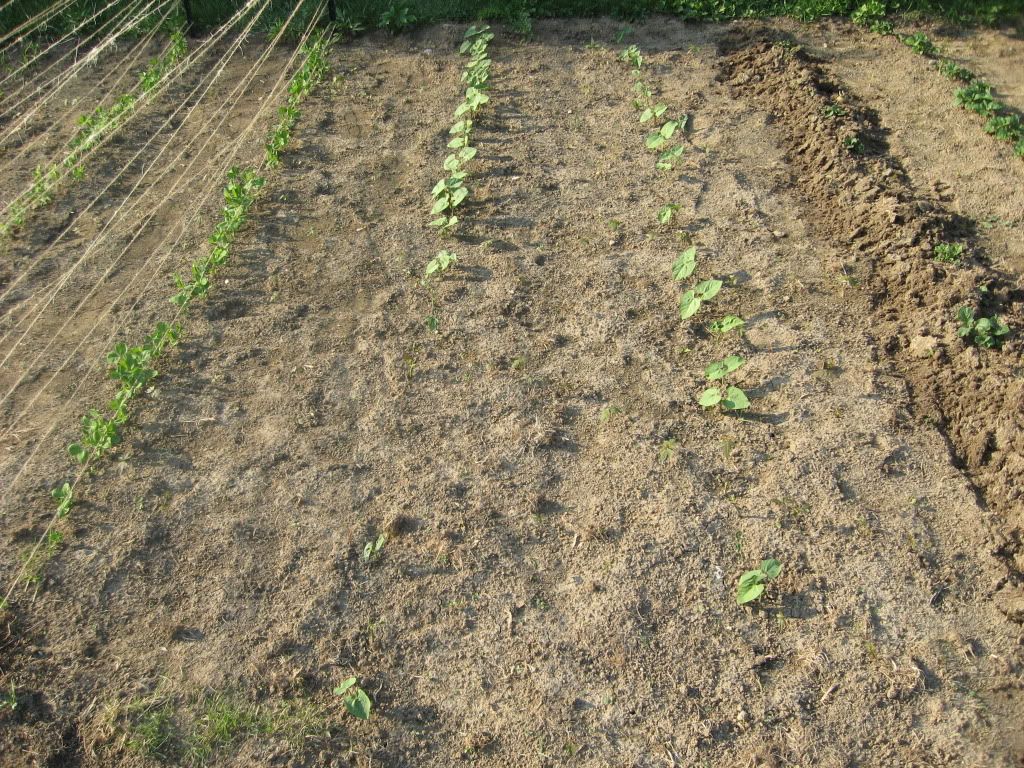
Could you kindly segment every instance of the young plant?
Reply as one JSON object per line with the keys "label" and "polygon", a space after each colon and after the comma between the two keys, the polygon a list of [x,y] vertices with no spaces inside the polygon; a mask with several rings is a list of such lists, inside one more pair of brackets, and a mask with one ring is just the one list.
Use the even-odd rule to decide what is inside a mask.
{"label": "young plant", "polygon": [[56,517],[59,519],[66,517],[72,507],[73,501],[73,490],[70,483],[66,482],[51,491],[52,498],[57,502]]}
{"label": "young plant", "polygon": [[362,558],[365,563],[370,563],[378,559],[382,550],[388,539],[387,533],[381,533],[377,538],[366,543],[362,552]]}
{"label": "young plant", "polygon": [[334,694],[342,697],[346,711],[351,715],[362,720],[370,720],[372,703],[369,697],[361,687],[357,685],[357,677],[350,677],[334,688]]}
{"label": "young plant", "polygon": [[642,69],[644,59],[637,45],[631,45],[622,51],[620,55],[620,60],[626,62],[637,72]]}
{"label": "young plant", "polygon": [[641,114],[638,121],[642,124],[650,121],[655,118],[660,118],[667,111],[667,105],[659,103],[652,107],[646,108]]}
{"label": "young plant", "polygon": [[930,57],[935,55],[938,51],[937,47],[932,42],[924,33],[919,32],[914,34],[903,37],[902,42],[913,50],[918,54]]}
{"label": "young plant", "polygon": [[658,459],[659,463],[664,464],[668,463],[671,460],[678,448],[678,441],[670,438],[666,440],[659,446]]}
{"label": "young plant", "polygon": [[997,111],[1001,105],[993,95],[991,86],[983,81],[976,79],[956,92],[955,99],[957,105],[974,112],[985,117],[992,117]]}
{"label": "young plant", "polygon": [[968,69],[949,59],[943,59],[938,66],[939,72],[949,79],[957,80],[965,83],[969,83],[975,80],[976,76]]}
{"label": "young plant", "polygon": [[[742,389],[733,385],[715,385],[704,389],[697,402],[704,408],[710,408],[720,405],[724,410],[734,411],[746,409],[750,404],[748,397]],[[732,355],[710,365],[705,370],[705,376],[709,382],[721,381],[744,365],[745,361],[741,356]]]}
{"label": "young plant", "polygon": [[854,10],[851,16],[851,20],[856,24],[863,26],[868,26],[884,18],[887,9],[881,0],[870,0]]}
{"label": "young plant", "polygon": [[821,108],[822,115],[832,118],[836,118],[846,116],[848,113],[845,107],[835,104],[830,104]]}
{"label": "young plant", "polygon": [[648,149],[655,150],[660,150],[674,134],[677,129],[680,125],[679,121],[672,120],[668,120],[657,130],[647,135],[645,139],[645,145]]}
{"label": "young plant", "polygon": [[440,250],[437,255],[430,260],[426,266],[421,282],[424,286],[428,285],[431,281],[438,279],[451,267],[458,262],[458,258],[456,254],[447,250]]}
{"label": "young plant", "polygon": [[964,251],[964,245],[961,243],[943,242],[936,245],[933,250],[933,256],[936,261],[948,264],[952,264],[956,265],[960,264]]}
{"label": "young plant", "polygon": [[712,333],[719,334],[724,334],[733,330],[742,329],[746,322],[740,317],[733,315],[727,315],[719,320],[709,323],[708,328]]}
{"label": "young plant", "polygon": [[762,596],[768,584],[779,576],[782,570],[782,566],[780,562],[774,559],[765,559],[757,569],[745,572],[741,575],[737,585],[736,599],[737,605],[743,605],[756,600]]}
{"label": "young plant", "polygon": [[722,280],[710,279],[701,282],[692,289],[685,292],[680,298],[679,305],[680,319],[685,320],[695,315],[703,303],[707,302],[719,293],[723,284]]}
{"label": "young plant", "polygon": [[417,22],[417,18],[407,4],[401,2],[397,3],[393,2],[383,11],[378,20],[378,28],[390,31],[393,34],[398,34],[413,26]]}
{"label": "young plant", "polygon": [[676,211],[680,210],[680,205],[676,204],[666,204],[660,208],[657,214],[657,219],[660,224],[665,225],[670,223]]}
{"label": "young plant", "polygon": [[685,151],[685,146],[679,145],[670,149],[661,152],[655,165],[658,170],[672,170],[674,167],[674,161],[678,159]]}
{"label": "young plant", "polygon": [[957,312],[957,318],[959,322],[958,335],[979,347],[991,349],[1001,347],[1004,339],[1010,332],[1010,327],[997,316],[987,317],[977,317],[973,308],[969,306],[964,306]]}

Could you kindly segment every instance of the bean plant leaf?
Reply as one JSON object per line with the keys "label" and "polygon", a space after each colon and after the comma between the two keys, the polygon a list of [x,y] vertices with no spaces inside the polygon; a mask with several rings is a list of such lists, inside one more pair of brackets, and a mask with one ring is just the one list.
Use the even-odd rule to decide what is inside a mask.
{"label": "bean plant leaf", "polygon": [[670,120],[661,126],[659,133],[666,140],[671,138],[675,132],[679,124],[677,121]]}
{"label": "bean plant leaf", "polygon": [[654,116],[654,111],[650,108],[646,108],[641,114],[639,118],[639,123],[645,123],[650,121]]}
{"label": "bean plant leaf", "polygon": [[354,695],[345,698],[344,702],[347,712],[357,718],[363,720],[369,720],[371,712],[372,704],[367,694],[360,688],[356,688]]}
{"label": "bean plant leaf", "polygon": [[745,572],[741,577],[738,585],[736,599],[738,605],[743,605],[755,600],[761,596],[765,589],[765,585],[763,581],[763,573],[759,570]]}
{"label": "bean plant leaf", "polygon": [[645,146],[649,149],[656,150],[661,148],[666,142],[665,137],[659,132],[654,132],[646,136],[645,141]]}
{"label": "bean plant leaf", "polygon": [[731,355],[706,367],[705,372],[706,378],[710,381],[718,380],[737,370],[745,364],[745,359],[738,355]]}
{"label": "bean plant leaf", "polygon": [[690,277],[695,270],[696,264],[696,246],[691,247],[680,253],[676,260],[672,263],[672,273],[675,280],[680,281]]}
{"label": "bean plant leaf", "polygon": [[772,581],[780,575],[782,568],[781,562],[773,558],[763,560],[760,569],[764,574],[766,581]]}
{"label": "bean plant leaf", "polygon": [[333,690],[334,694],[339,695],[344,695],[357,681],[357,677],[350,677],[344,681]]}
{"label": "bean plant leaf", "polygon": [[722,395],[720,389],[717,387],[712,387],[705,390],[698,399],[698,403],[705,408],[710,408],[720,403],[722,399]]}
{"label": "bean plant leaf", "polygon": [[741,328],[745,325],[745,321],[740,317],[733,315],[728,315],[718,320],[710,323],[708,327],[711,332],[722,334],[736,329]]}
{"label": "bean plant leaf", "polygon": [[727,389],[726,396],[722,401],[722,405],[728,410],[742,410],[750,407],[750,402],[745,392],[737,387],[730,385]]}
{"label": "bean plant leaf", "polygon": [[695,286],[694,291],[702,300],[706,301],[717,295],[723,286],[723,281],[715,279],[711,279],[702,282]]}
{"label": "bean plant leaf", "polygon": [[699,309],[701,305],[701,299],[697,297],[693,290],[688,290],[681,296],[679,304],[680,314],[680,319],[685,320],[693,316]]}

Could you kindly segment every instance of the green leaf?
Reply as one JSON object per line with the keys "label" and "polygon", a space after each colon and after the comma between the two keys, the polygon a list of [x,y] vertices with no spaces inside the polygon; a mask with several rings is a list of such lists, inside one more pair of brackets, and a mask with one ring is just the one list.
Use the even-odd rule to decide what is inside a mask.
{"label": "green leaf", "polygon": [[696,247],[693,246],[680,253],[676,260],[672,263],[672,273],[675,280],[680,281],[691,276],[695,270],[696,264]]}
{"label": "green leaf", "polygon": [[448,142],[447,146],[450,148],[454,148],[456,149],[466,147],[468,144],[468,136],[457,136]]}
{"label": "green leaf", "polygon": [[649,121],[654,118],[654,113],[652,109],[648,108],[641,113],[639,120],[641,124]]}
{"label": "green leaf", "polygon": [[676,204],[668,204],[659,209],[657,216],[657,220],[662,224],[666,224],[670,222],[674,214],[679,208],[680,206]]}
{"label": "green leaf", "polygon": [[357,677],[350,677],[344,681],[338,686],[333,690],[334,694],[339,695],[344,695],[357,681]]}
{"label": "green leaf", "polygon": [[372,704],[367,694],[360,688],[356,688],[353,695],[345,698],[344,703],[347,711],[356,718],[363,720],[369,720],[371,712]]}
{"label": "green leaf", "polygon": [[728,315],[709,324],[709,330],[714,333],[726,333],[735,329],[742,328],[745,324],[743,319],[734,315]]}
{"label": "green leaf", "polygon": [[723,281],[715,279],[711,279],[702,282],[695,286],[694,291],[703,301],[707,301],[717,295],[723,286]]}
{"label": "green leaf", "polygon": [[666,140],[671,138],[679,125],[677,121],[670,120],[663,124],[659,131],[660,135]]}
{"label": "green leaf", "polygon": [[447,197],[443,197],[436,201],[430,212],[430,215],[436,215],[448,209],[450,205],[450,199]]}
{"label": "green leaf", "polygon": [[710,381],[718,380],[740,368],[745,364],[745,360],[740,356],[736,355],[732,355],[721,360],[708,365],[705,370],[705,376]]}
{"label": "green leaf", "polygon": [[666,139],[662,136],[660,132],[655,132],[647,135],[645,139],[645,146],[649,149],[655,150],[661,148],[666,143]]}
{"label": "green leaf", "polygon": [[681,295],[679,306],[680,312],[680,319],[685,320],[693,316],[699,309],[701,305],[701,300],[696,296],[694,291],[690,290]]}
{"label": "green leaf", "polygon": [[705,408],[713,407],[721,402],[722,398],[721,392],[718,387],[712,387],[703,391],[698,400],[698,403]]}
{"label": "green leaf", "polygon": [[657,103],[653,109],[653,115],[660,118],[664,114],[667,109],[666,105],[662,103]]}
{"label": "green leaf", "polygon": [[458,154],[459,159],[463,162],[467,162],[473,159],[476,155],[478,150],[474,147],[467,146],[461,149]]}
{"label": "green leaf", "polygon": [[460,187],[453,193],[451,201],[451,207],[454,208],[464,201],[468,194],[468,189],[464,187]]}
{"label": "green leaf", "polygon": [[88,453],[84,447],[77,443],[73,443],[67,447],[68,452],[72,459],[79,463],[83,464],[87,461]]}
{"label": "green leaf", "polygon": [[728,410],[742,410],[750,407],[750,402],[745,392],[734,386],[728,386],[726,395],[721,404]]}
{"label": "green leaf", "polygon": [[782,570],[782,566],[780,562],[774,558],[770,558],[763,561],[760,567],[766,581],[771,581],[778,577]]}
{"label": "green leaf", "polygon": [[435,185],[431,192],[432,196],[436,198],[445,191],[446,187],[446,179],[442,179]]}
{"label": "green leaf", "polygon": [[743,605],[757,599],[763,594],[765,587],[763,580],[763,573],[759,570],[745,572],[741,576],[738,585],[736,599],[738,605]]}

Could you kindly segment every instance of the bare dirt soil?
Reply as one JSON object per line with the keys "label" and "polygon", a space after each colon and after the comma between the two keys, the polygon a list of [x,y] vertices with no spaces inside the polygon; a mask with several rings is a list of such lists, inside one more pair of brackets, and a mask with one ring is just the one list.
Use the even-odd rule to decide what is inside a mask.
{"label": "bare dirt soil", "polygon": [[[491,46],[493,91],[477,128],[472,193],[457,239],[445,243],[424,226],[460,89],[460,26],[442,25],[397,38],[374,34],[338,46],[332,60],[337,77],[308,101],[281,170],[273,172],[241,243],[138,410],[114,459],[89,480],[62,547],[35,584],[18,587],[0,630],[0,694],[15,687],[17,708],[0,706],[0,752],[4,766],[451,766],[1020,766],[1024,757],[1024,494],[1024,390],[1019,329],[1024,328],[1024,164],[952,103],[954,87],[906,47],[838,22],[694,26],[658,17],[614,42],[622,25],[608,20],[539,22],[527,41],[500,27]],[[113,394],[100,366],[108,332],[133,341],[167,311],[168,267],[152,258],[156,241],[201,203],[171,261],[179,269],[201,250],[219,203],[194,191],[222,156],[211,149],[135,242],[128,224],[84,268],[1,368],[4,585],[53,512],[48,490],[71,471],[62,447],[75,438],[78,416]],[[106,164],[27,227],[3,257],[5,287],[99,190],[177,103],[172,91],[103,156]],[[10,351],[45,286],[76,260],[128,189],[105,197],[2,304],[0,360]],[[674,172],[656,171],[633,105],[633,77],[617,53],[634,42],[646,55],[644,78],[673,113],[687,113],[686,152]],[[1012,107],[1024,107],[1024,46],[1008,32],[940,32],[939,42],[992,81]],[[697,406],[706,364],[735,352],[748,359],[740,380],[754,404],[738,418]],[[977,284],[990,286],[982,300],[1018,330],[1000,350],[977,350],[956,337],[955,309],[977,297]],[[671,262],[690,243],[698,247],[698,278],[721,277],[726,286],[696,321],[680,322]],[[773,556],[784,570],[755,608],[735,605],[738,575]],[[423,326],[435,307],[418,277],[440,246],[457,251],[460,263],[435,287],[438,333]],[[369,723],[348,717],[331,689],[354,674],[375,702]],[[953,238],[969,244],[962,267],[934,263],[931,245]],[[197,111],[213,111],[252,63],[251,50]],[[747,319],[743,336],[709,334],[703,322],[730,313]],[[244,127],[259,101],[251,96],[230,110],[225,136]],[[12,422],[68,356],[71,362],[12,430]],[[284,57],[267,60],[254,92],[266,92]],[[361,551],[383,532],[390,537],[373,563]],[[157,279],[119,296],[140,267]],[[857,134],[867,152],[851,155],[842,139]],[[681,206],[668,225],[655,218],[666,203]],[[126,242],[125,260],[99,281]],[[239,156],[257,157],[260,133]],[[199,133],[190,119],[175,143]]]}

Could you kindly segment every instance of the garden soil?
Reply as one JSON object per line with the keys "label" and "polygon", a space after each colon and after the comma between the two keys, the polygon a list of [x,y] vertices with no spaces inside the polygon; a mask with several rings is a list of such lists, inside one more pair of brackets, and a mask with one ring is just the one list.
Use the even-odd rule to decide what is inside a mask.
{"label": "garden soil", "polygon": [[[337,46],[332,75],[304,106],[292,140],[231,257],[137,409],[113,458],[85,481],[60,548],[35,582],[18,586],[0,628],[0,689],[15,692],[16,709],[0,705],[0,762],[5,766],[787,766],[1019,766],[1024,758],[1024,495],[1024,395],[1019,334],[994,351],[967,346],[957,335],[956,308],[972,300],[1024,329],[1024,164],[953,103],[954,86],[903,45],[838,22],[696,26],[663,17],[629,25],[606,20],[536,22],[529,38],[499,27],[491,47],[492,95],[476,126],[472,192],[456,237],[445,240],[424,226],[460,92],[459,25],[441,25],[396,37],[376,33]],[[130,217],[79,269],[35,325],[30,322],[48,286],[77,259],[130,189],[120,185],[73,221],[176,104],[173,88],[108,149],[94,175],[35,218],[3,254],[3,287],[28,274],[0,303],[2,423],[0,573],[8,586],[53,513],[49,490],[73,473],[63,447],[76,438],[79,416],[113,396],[101,366],[107,335],[133,342],[169,312],[170,272],[199,255],[217,214],[217,194],[196,194],[227,152],[215,143],[192,169],[177,169],[185,188],[161,204],[157,184],[144,231]],[[1024,46],[1008,32],[933,30],[939,43],[991,79],[1011,106],[1024,107]],[[673,115],[686,115],[685,152],[672,172],[657,171],[634,107],[633,75],[617,54],[628,43],[644,52],[644,78]],[[705,365],[732,353],[747,358],[736,379],[753,401],[742,416],[698,407]],[[694,279],[722,278],[725,287],[692,321],[680,322],[671,262],[691,244],[699,257]],[[287,60],[274,54],[247,99],[226,110],[225,138],[243,129]],[[783,570],[754,607],[735,605],[737,578],[770,556]],[[332,688],[354,675],[375,704],[367,723],[348,716]],[[198,113],[214,115],[263,42],[254,39]],[[460,260],[431,287],[420,283],[425,263],[442,247]],[[944,239],[968,243],[962,267],[935,264],[930,249]],[[728,313],[745,318],[743,334],[714,335],[705,323]],[[155,243],[177,226],[185,233],[165,270]],[[260,131],[237,148],[242,163],[260,156]],[[866,152],[851,155],[842,139],[858,135]],[[122,293],[135,270],[154,279]],[[173,143],[202,134],[187,120]],[[679,207],[664,225],[656,215],[668,203]],[[363,551],[384,535],[377,557]]]}

